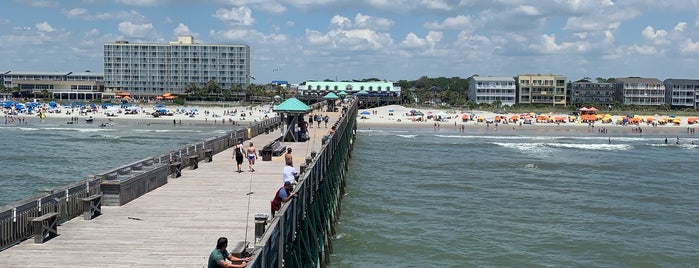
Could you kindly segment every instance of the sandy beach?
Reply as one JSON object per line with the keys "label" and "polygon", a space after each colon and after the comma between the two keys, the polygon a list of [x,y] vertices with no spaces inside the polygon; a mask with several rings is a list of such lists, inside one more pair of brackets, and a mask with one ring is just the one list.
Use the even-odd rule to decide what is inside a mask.
{"label": "sandy beach", "polygon": [[[494,131],[505,132],[532,129],[573,130],[613,135],[655,134],[660,135],[693,135],[697,124],[688,124],[693,116],[678,116],[673,118],[663,115],[637,115],[637,123],[630,121],[625,124],[618,124],[624,116],[608,116],[608,122],[596,121],[592,124],[578,119],[571,121],[568,114],[544,114],[548,118],[566,119],[552,122],[536,120],[539,115],[531,115],[531,123],[524,121],[522,115],[513,113],[497,114],[493,112],[474,110],[465,111],[451,108],[437,109],[430,108],[416,109],[398,105],[391,105],[374,108],[358,110],[358,128],[387,127],[414,129],[430,128],[437,130],[472,131]],[[45,122],[56,121],[76,121],[81,123],[92,117],[94,125],[107,124],[124,120],[135,120],[139,123],[152,124],[164,124],[247,125],[266,118],[276,116],[269,105],[220,107],[216,106],[180,106],[170,105],[165,107],[168,114],[155,117],[151,114],[156,111],[156,104],[139,104],[137,114],[128,114],[128,110],[123,108],[98,109],[81,114],[80,109],[60,108],[60,112],[45,112]],[[33,121],[41,119],[37,113],[14,116],[8,114],[5,109],[5,124],[17,124],[20,118]],[[489,123],[486,121],[495,121],[499,116],[501,121]],[[659,123],[664,120],[670,121],[664,125]],[[411,115],[418,111],[422,115]],[[465,116],[469,120],[462,120]]]}
{"label": "sandy beach", "polygon": [[[665,135],[680,136],[694,135],[694,129],[699,128],[698,124],[689,124],[688,120],[694,117],[684,116],[673,117],[679,120],[679,124],[673,123],[675,119],[661,115],[645,115],[635,116],[641,119],[638,123],[629,122],[625,124],[618,124],[619,120],[623,120],[623,116],[611,116],[611,121],[604,124],[600,119],[592,124],[577,119],[570,123],[568,114],[545,114],[549,118],[566,118],[560,122],[553,122],[535,121],[536,116],[532,116],[531,124],[526,123],[521,119],[512,122],[511,118],[520,118],[520,114],[507,113],[502,115],[491,112],[474,110],[464,111],[453,109],[417,109],[396,105],[381,107],[359,110],[358,121],[358,128],[363,129],[374,127],[387,127],[411,129],[415,128],[424,129],[462,131],[462,126],[464,132],[485,131],[511,132],[520,130],[567,131],[586,132],[619,136],[628,135]],[[503,119],[498,123],[487,123],[484,121],[494,119],[499,116]],[[421,111],[423,115],[411,115],[411,111]],[[465,115],[470,118],[465,121],[461,118]],[[667,120],[669,123],[659,124],[663,120]],[[441,115],[442,120],[434,120]],[[479,123],[478,118],[485,119]],[[476,120],[470,120],[472,116]],[[654,119],[650,122],[648,118]]]}
{"label": "sandy beach", "polygon": [[137,113],[129,113],[127,109],[116,106],[106,109],[98,107],[94,110],[87,110],[83,112],[78,108],[58,108],[52,111],[45,111],[42,119],[39,113],[12,115],[8,110],[4,110],[4,121],[0,123],[11,124],[20,124],[20,120],[34,121],[41,120],[48,122],[62,121],[69,122],[73,121],[81,123],[91,120],[93,124],[99,125],[128,120],[146,124],[199,124],[213,125],[217,124],[224,125],[248,125],[266,118],[276,116],[269,105],[220,107],[210,106],[165,106],[168,115],[152,116],[156,109],[156,104],[141,104],[136,106]]}

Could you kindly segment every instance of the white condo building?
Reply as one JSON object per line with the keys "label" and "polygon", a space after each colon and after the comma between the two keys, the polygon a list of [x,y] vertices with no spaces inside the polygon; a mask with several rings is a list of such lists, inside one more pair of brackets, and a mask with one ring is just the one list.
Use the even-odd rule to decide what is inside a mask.
{"label": "white condo building", "polygon": [[516,85],[514,77],[484,77],[474,76],[471,81],[469,87],[469,100],[479,103],[487,103],[491,104],[497,101],[500,101],[501,105],[514,105],[516,100]]}
{"label": "white condo building", "polygon": [[235,85],[245,88],[250,84],[250,49],[249,45],[223,44],[195,44],[193,36],[179,36],[177,42],[171,42],[167,44],[141,44],[122,41],[104,44],[104,74],[105,90],[115,92],[127,92],[136,97],[150,97],[160,95],[164,93],[183,94],[186,86],[191,83],[200,88],[213,79],[222,89],[228,89]]}

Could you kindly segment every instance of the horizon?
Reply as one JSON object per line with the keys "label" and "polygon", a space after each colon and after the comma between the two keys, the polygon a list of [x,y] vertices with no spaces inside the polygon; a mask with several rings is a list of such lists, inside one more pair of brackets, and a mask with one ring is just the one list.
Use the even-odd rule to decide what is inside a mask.
{"label": "horizon", "polygon": [[258,81],[284,80],[296,84],[310,80],[358,80],[370,78],[393,81],[418,79],[423,76],[436,77],[504,76],[508,74],[534,73],[563,75],[572,82],[584,78],[635,77],[689,79],[697,78],[696,58],[699,54],[699,2],[673,0],[660,2],[639,0],[633,1],[567,1],[545,0],[533,2],[509,0],[486,3],[471,0],[397,1],[370,0],[356,1],[330,0],[271,0],[241,1],[237,4],[218,0],[128,0],[67,2],[50,0],[13,0],[5,5],[5,17],[0,19],[0,72],[84,72],[103,73],[103,44],[124,40],[133,43],[167,43],[176,40],[178,35],[191,35],[200,44],[243,44],[251,47],[251,75]]}

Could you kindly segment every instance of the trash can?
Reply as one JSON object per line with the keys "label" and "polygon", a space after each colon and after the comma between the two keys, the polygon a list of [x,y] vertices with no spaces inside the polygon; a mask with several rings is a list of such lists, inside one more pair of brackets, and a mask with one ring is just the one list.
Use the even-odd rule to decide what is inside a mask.
{"label": "trash can", "polygon": [[265,146],[261,151],[262,161],[271,161],[272,159],[272,155],[273,153],[272,148]]}
{"label": "trash can", "polygon": [[255,217],[255,238],[258,239],[262,237],[265,231],[266,223],[266,221],[268,217],[268,215],[263,213],[257,213],[259,214],[255,214],[254,219]]}

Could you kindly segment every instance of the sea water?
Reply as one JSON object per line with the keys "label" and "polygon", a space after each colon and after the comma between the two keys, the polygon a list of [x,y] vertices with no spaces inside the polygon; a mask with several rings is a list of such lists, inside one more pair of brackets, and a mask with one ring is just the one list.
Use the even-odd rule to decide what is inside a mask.
{"label": "sea water", "polygon": [[[81,119],[74,122],[69,119],[47,119],[42,122],[36,118],[28,118],[25,124],[16,123],[0,124],[0,207],[33,196],[83,180],[89,176],[150,157],[156,157],[189,144],[196,143],[215,136],[220,136],[235,129],[235,126],[202,122],[197,124],[189,122],[175,125],[170,119],[165,118],[161,121],[120,120],[88,123]],[[108,127],[100,127],[101,123],[109,123]]]}
{"label": "sea water", "polygon": [[[454,128],[408,130],[393,128],[359,127],[348,175],[346,193],[330,260],[330,267],[695,267],[699,265],[699,183],[697,176],[699,147],[690,143],[695,138],[681,128],[667,129],[644,129],[643,135],[631,127],[604,133],[594,128],[556,128],[531,129],[500,126],[500,130],[479,126],[474,130],[469,126],[464,133]],[[674,144],[679,137],[680,145]]]}
{"label": "sea water", "polygon": [[[645,128],[641,135],[629,128],[602,133],[597,129],[554,127],[529,129],[525,126],[514,129],[501,125],[500,129],[469,126],[464,133],[452,127],[413,129],[362,127],[358,130],[347,179],[347,185],[329,267],[696,267],[699,263],[699,180],[695,174],[699,165],[699,147],[690,143],[695,137],[681,128]],[[0,125],[0,206],[84,179],[89,176],[231,131],[234,127],[221,125],[152,123],[124,120],[105,128],[80,122],[70,125],[63,121],[40,122],[32,119],[26,125],[12,124]]]}

